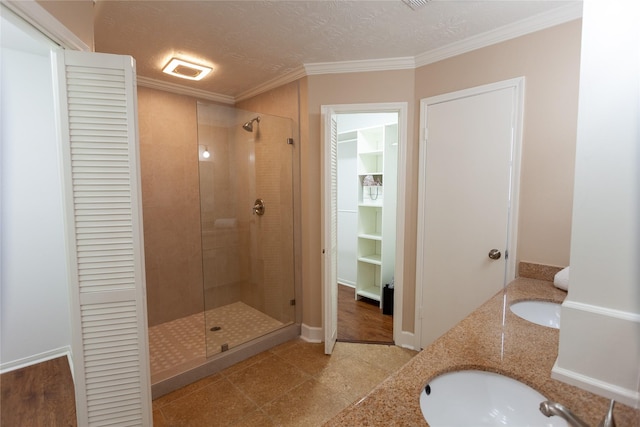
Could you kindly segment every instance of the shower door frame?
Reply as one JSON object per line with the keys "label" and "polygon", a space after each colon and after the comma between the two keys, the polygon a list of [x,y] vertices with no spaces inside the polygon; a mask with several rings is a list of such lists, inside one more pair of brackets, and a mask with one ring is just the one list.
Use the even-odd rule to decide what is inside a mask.
{"label": "shower door frame", "polygon": [[[212,247],[205,250],[205,237],[203,233],[203,285],[205,313],[206,358],[212,358],[239,345],[244,345],[259,337],[298,322],[299,307],[295,307],[295,299],[298,291],[296,283],[296,189],[294,177],[297,169],[295,159],[296,151],[292,143],[295,130],[294,121],[289,118],[203,102],[197,102],[204,116],[212,117],[211,121],[198,121],[198,140],[201,209],[201,226],[208,224],[214,234],[209,240]],[[218,316],[215,325],[222,326],[221,336],[216,341],[214,335],[219,331],[209,332],[212,309],[241,301],[259,312],[254,315],[262,319],[261,313],[283,323],[281,327],[265,328],[271,332],[256,332],[256,337],[244,342],[230,340],[220,348],[218,344],[225,342],[224,330],[235,329],[234,323],[223,326],[227,318]],[[241,276],[220,278],[218,285],[206,281],[217,276],[214,271],[206,272],[215,266],[206,267],[205,252],[227,252],[219,255],[228,256],[231,249],[219,248],[211,221],[220,219],[221,215],[232,218],[236,226],[239,254],[248,253],[245,262],[240,261],[234,270],[246,272]],[[273,232],[283,235],[279,220],[285,212],[279,210],[283,203],[291,207],[290,218],[292,222],[286,224],[285,241],[264,246],[263,239],[273,240]],[[227,183],[227,196],[218,194],[218,206],[214,203],[204,212],[203,194],[220,188],[215,182]],[[224,156],[222,161],[232,166],[220,172],[220,167],[210,169],[211,176],[202,176],[204,164],[220,154]],[[249,214],[254,198],[265,198],[266,212],[265,216]],[[276,280],[267,281],[268,277],[273,277],[278,265],[287,271],[276,275]],[[268,283],[288,283],[285,287],[265,288]],[[211,158],[202,158],[203,146],[212,151]],[[243,122],[254,121],[252,132],[243,126]],[[213,186],[208,190],[201,187],[208,179]],[[282,253],[286,254],[270,260],[269,254]],[[265,170],[272,179],[263,181]],[[227,265],[236,258],[232,258],[222,263]],[[265,169],[277,168],[273,174]],[[243,242],[248,245],[243,252]],[[221,302],[219,296],[229,301]],[[270,122],[274,127],[266,128]],[[235,300],[229,293],[236,295]],[[245,190],[251,193],[247,197]]]}
{"label": "shower door frame", "polygon": [[[206,377],[219,372],[224,369],[283,343],[301,337],[301,303],[294,306],[294,319],[292,323],[270,333],[263,335],[223,352],[204,358],[200,364],[191,368],[185,372],[160,381],[151,385],[153,399],[157,398]],[[291,120],[292,126],[291,131],[293,135],[292,172],[293,199],[292,204],[293,213],[292,217],[293,223],[293,287],[295,298],[300,299],[301,291],[300,283],[301,271],[300,259],[296,254],[300,253],[301,244],[300,235],[301,228],[300,201],[300,146],[296,142],[300,139],[299,128],[294,120],[284,117]],[[205,100],[200,102],[207,105],[212,103]]]}

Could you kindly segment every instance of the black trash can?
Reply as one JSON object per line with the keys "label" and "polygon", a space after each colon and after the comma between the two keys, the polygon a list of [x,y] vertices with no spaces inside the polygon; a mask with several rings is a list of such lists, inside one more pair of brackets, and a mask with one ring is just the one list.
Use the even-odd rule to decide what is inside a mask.
{"label": "black trash can", "polygon": [[394,299],[394,288],[391,288],[389,284],[386,284],[383,289],[382,304],[382,308],[383,314],[388,315],[393,315]]}

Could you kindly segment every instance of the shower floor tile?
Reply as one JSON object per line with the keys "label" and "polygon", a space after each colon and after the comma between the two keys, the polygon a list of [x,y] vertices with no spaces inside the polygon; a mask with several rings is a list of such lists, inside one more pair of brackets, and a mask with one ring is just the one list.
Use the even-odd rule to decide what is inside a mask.
{"label": "shower floor tile", "polygon": [[[241,302],[237,302],[228,305],[209,310],[155,326],[149,328],[149,343],[151,378],[151,382],[155,383],[200,365],[206,361],[208,345],[210,355],[220,352],[222,344],[227,344],[230,349],[250,340],[278,329],[285,324]],[[221,328],[214,332],[210,330],[214,326]],[[206,342],[203,336],[206,330]]]}
{"label": "shower floor tile", "polygon": [[[281,328],[285,324],[241,302],[237,302],[211,310],[205,312],[207,335],[206,343],[210,356],[221,351],[222,345],[227,344],[229,348],[232,348],[257,337]],[[212,328],[217,330],[212,332]]]}

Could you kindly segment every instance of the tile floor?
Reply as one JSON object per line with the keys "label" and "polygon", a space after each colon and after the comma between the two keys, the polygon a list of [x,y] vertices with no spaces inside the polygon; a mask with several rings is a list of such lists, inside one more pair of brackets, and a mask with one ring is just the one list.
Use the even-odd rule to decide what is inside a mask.
{"label": "tile floor", "polygon": [[309,343],[298,339],[283,344],[190,385],[154,400],[153,407],[154,427],[176,426],[319,426],[353,402],[364,396],[375,386],[413,357],[417,352],[393,346],[368,344],[337,343],[332,356],[323,355],[324,344]]}
{"label": "tile floor", "polygon": [[[231,348],[281,328],[285,324],[241,302],[234,303],[154,326],[149,328],[149,344],[151,379],[154,384],[179,373],[188,370],[205,362],[206,358],[220,352],[222,344],[227,344]],[[211,331],[212,326],[218,326],[219,330]]]}

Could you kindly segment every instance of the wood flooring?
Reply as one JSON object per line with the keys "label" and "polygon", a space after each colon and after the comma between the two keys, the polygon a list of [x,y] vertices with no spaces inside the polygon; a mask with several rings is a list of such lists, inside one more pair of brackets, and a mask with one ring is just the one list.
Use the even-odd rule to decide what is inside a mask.
{"label": "wood flooring", "polygon": [[342,341],[369,343],[378,343],[393,344],[393,315],[383,315],[377,301],[365,299],[355,300],[355,289],[350,287],[338,284],[338,327],[337,340]]}
{"label": "wood flooring", "polygon": [[1,389],[0,410],[0,426],[5,427],[42,426],[52,427],[77,426],[76,419],[74,391],[74,386],[67,357],[60,357],[55,359],[24,368],[5,373],[0,376]]}

